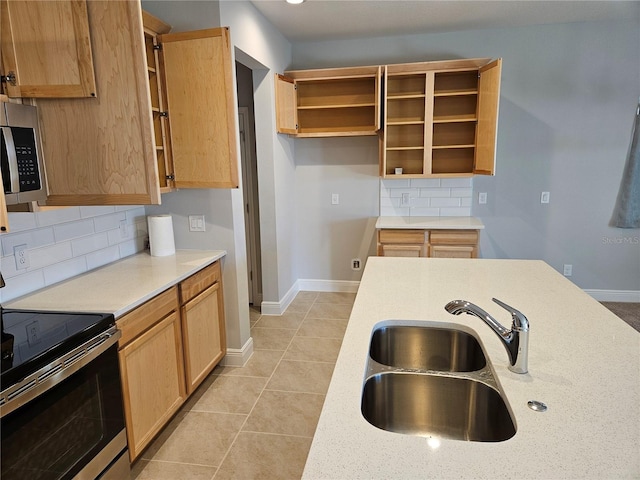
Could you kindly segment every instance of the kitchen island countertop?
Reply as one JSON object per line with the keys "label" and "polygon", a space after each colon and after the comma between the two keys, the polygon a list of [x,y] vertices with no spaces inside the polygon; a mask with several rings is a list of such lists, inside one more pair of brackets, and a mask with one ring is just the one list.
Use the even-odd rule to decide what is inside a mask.
{"label": "kitchen island countertop", "polygon": [[222,250],[177,250],[175,255],[156,257],[150,255],[148,251],[142,252],[45,288],[33,293],[8,302],[4,308],[62,311],[113,313],[117,318],[224,256],[226,252]]}
{"label": "kitchen island countertop", "polygon": [[[568,280],[542,261],[516,260],[413,258],[370,257],[366,266],[303,474],[304,479],[516,478],[521,479],[584,478],[639,478],[640,471],[640,334]],[[367,422],[360,412],[361,395],[371,333],[375,326],[396,320],[454,324],[473,329],[482,343],[510,407],[517,429],[516,435],[506,441],[481,443],[398,434],[378,429]],[[508,371],[507,352],[495,333],[478,318],[467,315],[454,316],[444,311],[444,305],[454,299],[465,299],[485,309],[504,325],[511,326],[510,314],[491,301],[493,296],[524,312],[530,322],[529,373],[522,375]],[[548,407],[547,412],[536,412],[526,407],[529,400],[543,401]]]}

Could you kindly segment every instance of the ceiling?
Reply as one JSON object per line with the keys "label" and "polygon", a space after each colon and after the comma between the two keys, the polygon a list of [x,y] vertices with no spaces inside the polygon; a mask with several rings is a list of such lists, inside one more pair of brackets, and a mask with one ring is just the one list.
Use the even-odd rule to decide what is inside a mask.
{"label": "ceiling", "polygon": [[627,1],[611,0],[607,1],[521,0],[501,0],[495,1],[477,0],[307,0],[299,5],[291,5],[282,0],[252,0],[253,5],[291,42],[317,41],[335,39],[347,39],[422,33],[432,33],[491,28],[512,27],[540,24],[626,19],[640,16],[640,1]]}

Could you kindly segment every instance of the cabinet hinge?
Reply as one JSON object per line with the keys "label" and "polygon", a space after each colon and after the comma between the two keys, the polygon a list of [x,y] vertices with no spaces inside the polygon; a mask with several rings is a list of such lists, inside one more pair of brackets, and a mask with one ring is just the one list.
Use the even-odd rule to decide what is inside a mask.
{"label": "cabinet hinge", "polygon": [[163,117],[168,117],[168,112],[166,111],[161,111],[157,113],[160,115],[158,116]]}
{"label": "cabinet hinge", "polygon": [[3,83],[8,83],[14,86],[17,84],[17,80],[15,72],[11,71],[5,76],[0,76],[0,81]]}
{"label": "cabinet hinge", "polygon": [[165,178],[167,180],[175,180],[175,176],[172,174],[168,174],[170,175],[166,175]]}
{"label": "cabinet hinge", "polygon": [[296,131],[299,130],[299,125],[297,124],[296,123],[295,128]]}
{"label": "cabinet hinge", "polygon": [[158,43],[156,44],[154,44],[153,47],[154,50],[162,50],[162,44]]}

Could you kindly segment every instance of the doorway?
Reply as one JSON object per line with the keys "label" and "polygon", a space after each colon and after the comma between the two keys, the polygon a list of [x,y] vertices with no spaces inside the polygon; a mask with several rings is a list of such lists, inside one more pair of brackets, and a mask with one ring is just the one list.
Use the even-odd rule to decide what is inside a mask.
{"label": "doorway", "polygon": [[260,234],[257,159],[255,141],[255,128],[253,98],[253,85],[252,70],[236,61],[236,69],[240,150],[242,178],[243,184],[244,216],[246,236],[246,246],[249,304],[259,308],[262,302],[262,279]]}

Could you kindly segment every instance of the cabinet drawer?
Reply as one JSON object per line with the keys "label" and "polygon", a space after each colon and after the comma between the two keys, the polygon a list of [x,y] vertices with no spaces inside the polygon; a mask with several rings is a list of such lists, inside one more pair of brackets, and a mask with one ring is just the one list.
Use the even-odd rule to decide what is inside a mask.
{"label": "cabinet drawer", "polygon": [[382,252],[383,256],[388,257],[424,257],[426,249],[424,245],[382,245]]}
{"label": "cabinet drawer", "polygon": [[431,231],[430,242],[433,245],[476,245],[478,241],[478,234],[477,230],[435,230]]}
{"label": "cabinet drawer", "polygon": [[423,230],[403,229],[381,229],[379,232],[379,242],[382,243],[407,244],[420,244],[425,243],[428,236],[427,231]]}
{"label": "cabinet drawer", "polygon": [[430,257],[435,258],[477,258],[476,247],[474,246],[455,246],[442,245],[438,246],[430,246]]}
{"label": "cabinet drawer", "polygon": [[126,345],[143,332],[147,330],[157,322],[165,317],[173,311],[177,311],[179,307],[178,302],[177,287],[172,287],[122,317],[116,321],[116,324],[123,334],[119,340],[119,349]]}
{"label": "cabinet drawer", "polygon": [[216,260],[216,262],[196,273],[180,283],[180,296],[181,304],[185,303],[219,280],[221,275],[220,262]]}

